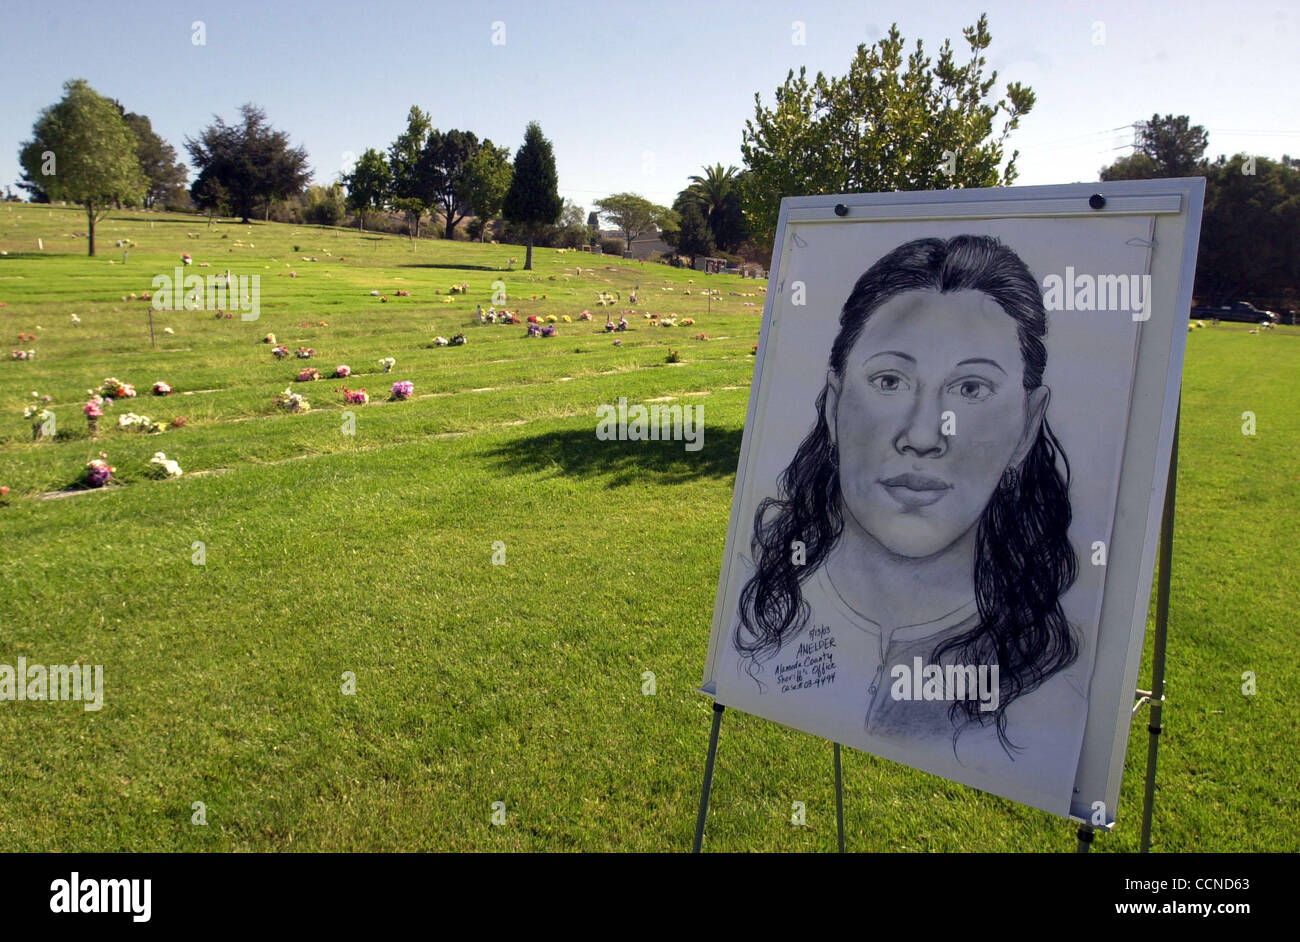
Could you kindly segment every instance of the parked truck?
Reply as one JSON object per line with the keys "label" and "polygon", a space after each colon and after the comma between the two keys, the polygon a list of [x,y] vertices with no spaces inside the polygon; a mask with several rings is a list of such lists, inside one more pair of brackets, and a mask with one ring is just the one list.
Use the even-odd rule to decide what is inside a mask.
{"label": "parked truck", "polygon": [[1278,321],[1278,315],[1270,311],[1258,309],[1246,301],[1236,301],[1229,305],[1220,307],[1200,306],[1191,308],[1191,316],[1197,318],[1213,318],[1223,321],[1237,322],[1258,324],[1267,323],[1275,325]]}

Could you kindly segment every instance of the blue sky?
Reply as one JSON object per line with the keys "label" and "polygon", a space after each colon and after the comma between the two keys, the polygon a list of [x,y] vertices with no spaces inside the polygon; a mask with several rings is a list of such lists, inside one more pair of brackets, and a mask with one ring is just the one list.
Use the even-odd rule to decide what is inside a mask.
{"label": "blue sky", "polygon": [[[741,131],[759,92],[767,104],[791,67],[843,75],[858,43],[872,43],[896,21],[909,44],[920,37],[931,54],[946,37],[962,51],[961,29],[987,11],[994,44],[987,54],[1001,90],[1009,79],[1031,85],[1039,102],[1010,141],[1021,151],[1019,184],[1090,181],[1132,141],[1131,123],[1155,113],[1187,114],[1210,131],[1210,153],[1300,154],[1300,6],[1292,2],[916,2],[896,3],[725,0],[717,3],[427,2],[271,2],[54,3],[8,5],[0,23],[0,187],[19,178],[17,152],[41,108],[59,100],[63,81],[83,76],[100,92],[145,115],[185,160],[183,143],[219,113],[231,121],[239,104],[251,100],[308,152],[317,183],[334,179],[348,154],[389,145],[413,103],[430,112],[437,127],[469,129],[515,151],[528,120],[537,120],[555,145],[561,192],[584,207],[608,192],[630,190],[667,204],[704,163],[740,164]],[[192,43],[193,22],[204,22],[206,45]],[[492,44],[495,22],[505,23],[504,45]],[[803,24],[806,45],[795,45],[795,21]]]}

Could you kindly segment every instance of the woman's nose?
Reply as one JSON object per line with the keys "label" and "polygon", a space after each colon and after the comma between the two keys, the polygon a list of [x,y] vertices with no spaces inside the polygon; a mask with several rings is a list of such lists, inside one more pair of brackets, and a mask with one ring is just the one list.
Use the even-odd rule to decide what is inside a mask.
{"label": "woman's nose", "polygon": [[905,455],[930,458],[940,457],[947,452],[947,437],[943,433],[944,416],[938,395],[928,395],[919,390],[894,442],[896,450]]}

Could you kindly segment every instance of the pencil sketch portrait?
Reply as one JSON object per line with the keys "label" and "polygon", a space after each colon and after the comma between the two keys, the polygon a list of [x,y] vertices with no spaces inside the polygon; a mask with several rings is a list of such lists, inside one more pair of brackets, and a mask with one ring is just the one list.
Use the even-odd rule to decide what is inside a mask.
{"label": "pencil sketch portrait", "polygon": [[[809,429],[778,479],[777,492],[757,504],[744,580],[730,638],[740,668],[767,696],[814,698],[833,687],[835,704],[853,703],[866,735],[888,739],[943,741],[953,751],[967,730],[980,729],[1013,761],[1023,747],[1010,717],[1078,660],[1081,644],[1059,601],[1078,577],[1078,561],[1067,534],[1071,522],[1070,463],[1051,426],[1051,391],[1044,383],[1048,321],[1039,284],[1019,255],[994,236],[965,234],[947,238],[918,238],[895,247],[863,272],[843,303],[821,390],[808,408]],[[1072,703],[1087,697],[1075,684]]]}

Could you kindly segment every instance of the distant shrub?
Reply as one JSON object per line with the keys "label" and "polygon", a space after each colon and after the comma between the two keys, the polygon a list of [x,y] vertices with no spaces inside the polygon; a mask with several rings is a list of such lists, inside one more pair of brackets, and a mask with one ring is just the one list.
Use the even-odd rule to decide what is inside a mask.
{"label": "distant shrub", "polygon": [[313,226],[337,226],[348,212],[344,207],[342,190],[336,185],[331,187],[313,186],[307,192],[307,204],[303,208],[303,222]]}
{"label": "distant shrub", "polygon": [[625,244],[624,239],[614,238],[612,239],[602,239],[600,245],[602,253],[608,255],[613,255],[617,257],[622,257],[625,250]]}

